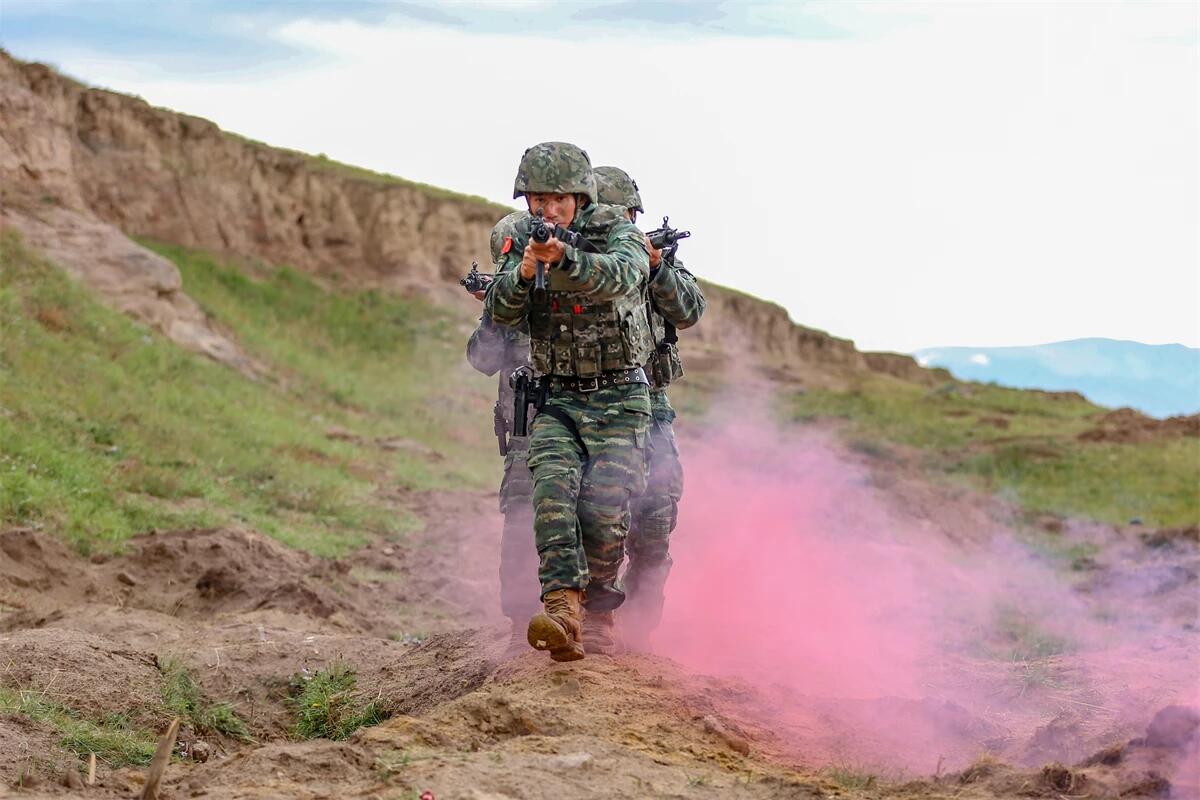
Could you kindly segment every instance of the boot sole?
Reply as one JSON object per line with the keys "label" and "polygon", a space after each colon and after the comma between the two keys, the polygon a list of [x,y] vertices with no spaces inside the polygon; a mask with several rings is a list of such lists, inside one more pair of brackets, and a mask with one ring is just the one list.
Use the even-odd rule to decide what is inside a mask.
{"label": "boot sole", "polygon": [[583,659],[585,655],[582,645],[569,638],[565,631],[555,620],[543,613],[538,613],[531,619],[527,631],[527,639],[530,646],[538,650],[549,651],[552,659],[556,661],[571,661]]}

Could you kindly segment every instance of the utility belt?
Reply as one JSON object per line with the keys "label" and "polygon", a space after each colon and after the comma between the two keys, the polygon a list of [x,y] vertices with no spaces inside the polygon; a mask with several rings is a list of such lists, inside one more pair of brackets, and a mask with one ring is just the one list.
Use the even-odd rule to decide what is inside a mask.
{"label": "utility belt", "polygon": [[588,393],[613,386],[632,384],[649,384],[647,376],[642,366],[628,369],[605,372],[597,376],[586,378],[561,377],[551,375],[540,378],[541,382],[548,387],[550,394],[565,391]]}
{"label": "utility belt", "polygon": [[550,395],[565,391],[588,393],[615,386],[635,384],[649,385],[645,370],[641,367],[605,372],[598,376],[587,378],[564,377],[551,375],[535,376],[530,367],[520,367],[510,375],[510,384],[514,391],[514,414],[513,435],[519,437],[528,436],[529,410],[531,406],[537,411],[541,411]]}

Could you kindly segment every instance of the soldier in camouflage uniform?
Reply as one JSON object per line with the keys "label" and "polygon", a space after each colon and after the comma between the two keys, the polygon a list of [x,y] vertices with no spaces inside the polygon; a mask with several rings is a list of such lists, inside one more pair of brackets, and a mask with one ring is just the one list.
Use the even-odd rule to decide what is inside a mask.
{"label": "soldier in camouflage uniform", "polygon": [[[666,387],[683,374],[674,332],[697,324],[707,304],[699,284],[678,258],[666,259],[648,243],[651,268],[647,299],[656,348],[646,368],[651,384],[652,423],[648,453],[649,474],[646,491],[632,500],[632,521],[627,545],[629,564],[623,579],[628,599],[621,613],[622,632],[630,649],[646,649],[650,632],[658,625],[662,613],[665,584],[672,562],[669,552],[669,538],[676,525],[678,504],[683,490],[683,474],[672,424],[676,415],[667,395]],[[625,208],[632,222],[644,210],[636,182],[618,167],[595,167],[599,201]]]}
{"label": "soldier in camouflage uniform", "polygon": [[[546,242],[522,241],[505,253],[484,304],[494,323],[514,327],[528,325],[532,362],[546,393],[531,429],[528,461],[534,480],[534,525],[544,611],[533,616],[526,631],[529,644],[561,662],[584,658],[583,607],[598,643],[613,630],[613,612],[625,599],[618,579],[629,525],[631,495],[640,495],[645,486],[645,451],[650,423],[650,399],[643,366],[654,350],[643,292],[649,274],[649,254],[644,236],[629,222],[621,208],[597,204],[595,181],[587,154],[572,144],[549,142],[532,147],[523,155],[515,183],[514,198],[524,196],[531,212],[542,211],[546,220],[582,235],[586,241],[572,246],[552,237]],[[547,291],[533,291],[538,262],[547,264]]]}
{"label": "soldier in camouflage uniform", "polygon": [[[504,436],[507,443],[499,499],[500,510],[504,516],[500,552],[500,595],[502,612],[513,623],[509,652],[515,652],[517,643],[524,648],[526,623],[540,606],[537,573],[538,563],[533,541],[533,480],[527,464],[529,437],[513,435],[514,397],[509,378],[518,367],[529,365],[529,339],[525,330],[495,325],[485,312],[467,344],[467,357],[472,366],[485,375],[498,375],[498,398],[495,410],[498,434]],[[493,265],[497,265],[512,242],[527,225],[529,214],[523,210],[508,215],[498,222],[491,233],[491,253]]]}

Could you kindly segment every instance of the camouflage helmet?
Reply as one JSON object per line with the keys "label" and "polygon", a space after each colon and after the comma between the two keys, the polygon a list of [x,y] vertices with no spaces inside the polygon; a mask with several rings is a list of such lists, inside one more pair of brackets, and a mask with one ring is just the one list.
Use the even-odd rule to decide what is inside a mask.
{"label": "camouflage helmet", "polygon": [[530,217],[527,211],[514,211],[503,218],[493,227],[490,238],[490,250],[493,264],[498,264],[502,255],[506,239],[516,239],[524,229],[524,221]]}
{"label": "camouflage helmet", "polygon": [[596,184],[589,157],[585,151],[575,145],[561,142],[545,142],[527,149],[522,157],[514,185],[513,199],[529,193],[585,194],[593,204],[597,202]]}
{"label": "camouflage helmet", "polygon": [[613,166],[601,166],[593,169],[596,181],[599,202],[614,205],[639,212],[644,212],[637,184],[624,170]]}

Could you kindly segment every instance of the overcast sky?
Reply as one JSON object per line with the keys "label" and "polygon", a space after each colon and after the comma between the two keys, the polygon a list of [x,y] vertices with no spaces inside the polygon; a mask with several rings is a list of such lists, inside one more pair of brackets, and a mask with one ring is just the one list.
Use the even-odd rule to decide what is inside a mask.
{"label": "overcast sky", "polygon": [[512,180],[523,148],[542,140],[571,140],[587,149],[596,164],[621,165],[639,180],[651,228],[665,214],[694,233],[680,254],[697,274],[783,304],[798,322],[855,340],[863,348],[906,351],[925,346],[1032,344],[1091,335],[1200,346],[1200,223],[1198,219],[1200,73],[1197,4],[1132,2],[846,3],[463,2],[129,2],[0,0],[0,43],[18,57],[52,63],[75,77],[209,119],[242,135],[512,204]]}

